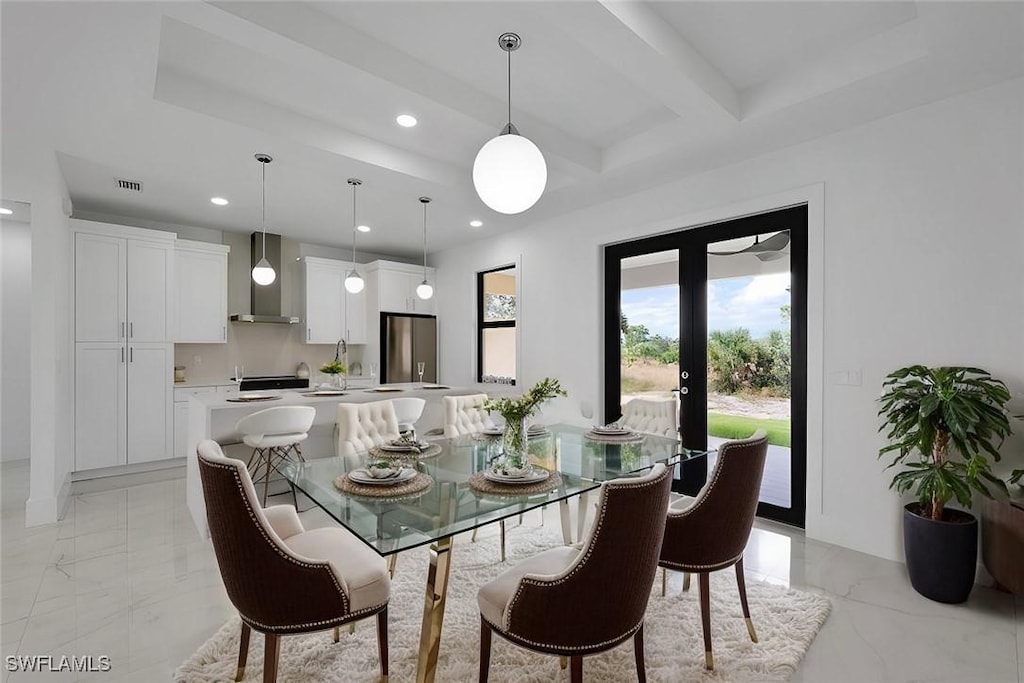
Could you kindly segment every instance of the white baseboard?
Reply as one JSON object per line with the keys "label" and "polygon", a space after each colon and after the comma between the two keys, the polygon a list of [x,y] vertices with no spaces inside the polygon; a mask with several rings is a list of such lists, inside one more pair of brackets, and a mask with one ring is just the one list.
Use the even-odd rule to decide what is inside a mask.
{"label": "white baseboard", "polygon": [[95,479],[143,473],[158,470],[181,467],[185,465],[186,458],[174,458],[170,459],[149,462],[95,469],[76,472],[71,473],[72,481],[77,482]]}

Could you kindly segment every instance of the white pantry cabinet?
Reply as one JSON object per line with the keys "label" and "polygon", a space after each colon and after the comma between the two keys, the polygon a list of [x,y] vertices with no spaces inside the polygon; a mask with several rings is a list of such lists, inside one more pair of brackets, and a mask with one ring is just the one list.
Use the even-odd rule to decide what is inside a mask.
{"label": "white pantry cabinet", "polygon": [[71,220],[74,235],[75,407],[75,471],[84,471],[171,458],[173,445],[173,405],[172,401],[174,308],[174,233]]}
{"label": "white pantry cabinet", "polygon": [[180,239],[175,242],[174,258],[175,269],[177,325],[174,341],[180,343],[227,343],[227,291],[229,246]]}

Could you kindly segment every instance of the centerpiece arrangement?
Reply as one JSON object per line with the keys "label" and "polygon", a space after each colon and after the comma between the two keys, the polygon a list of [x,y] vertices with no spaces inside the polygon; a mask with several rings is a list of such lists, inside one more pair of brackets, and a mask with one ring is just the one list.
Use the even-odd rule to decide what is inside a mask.
{"label": "centerpiece arrangement", "polygon": [[523,395],[517,398],[507,397],[488,399],[483,408],[489,412],[496,412],[504,418],[505,424],[502,440],[502,454],[492,466],[512,476],[529,472],[528,451],[528,438],[526,421],[538,412],[542,404],[555,397],[568,395],[557,379],[544,378]]}
{"label": "centerpiece arrangement", "polygon": [[347,370],[346,366],[337,356],[334,360],[325,364],[320,367],[320,372],[332,376],[334,385],[338,388],[342,390],[346,388],[346,374]]}

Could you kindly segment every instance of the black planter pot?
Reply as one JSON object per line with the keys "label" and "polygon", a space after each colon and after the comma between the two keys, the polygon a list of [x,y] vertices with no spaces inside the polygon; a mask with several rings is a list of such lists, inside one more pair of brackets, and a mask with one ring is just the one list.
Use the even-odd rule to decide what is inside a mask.
{"label": "black planter pot", "polygon": [[966,601],[974,585],[977,560],[978,526],[977,518],[965,512],[957,510],[946,510],[949,520],[936,521],[916,514],[920,507],[918,503],[911,503],[904,507],[904,538],[906,562],[912,586],[922,595],[932,600],[945,603],[961,603]]}

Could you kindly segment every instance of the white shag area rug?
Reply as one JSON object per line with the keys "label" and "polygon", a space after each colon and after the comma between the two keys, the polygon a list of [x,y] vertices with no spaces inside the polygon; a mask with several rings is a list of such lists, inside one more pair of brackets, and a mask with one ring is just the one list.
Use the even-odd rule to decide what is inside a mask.
{"label": "white shag area rug", "polygon": [[[712,573],[711,583],[714,672],[705,672],[697,579],[687,593],[669,590],[667,597],[660,597],[660,569],[649,600],[644,637],[648,679],[653,682],[710,681],[786,681],[792,675],[831,610],[827,597],[747,579],[748,599],[760,642],[751,643],[742,615],[733,569]],[[475,544],[466,535],[456,538],[436,681],[443,683],[478,680],[479,618],[476,596],[479,587],[519,560],[562,542],[556,528],[522,526],[508,529],[509,560],[501,564],[497,533],[483,531]],[[330,631],[281,638],[278,680],[282,683],[371,683],[379,680],[375,619],[360,622],[354,635],[343,627],[341,642],[334,645]],[[422,548],[404,552],[399,558],[389,609],[390,679],[393,683],[414,682],[428,553]],[[173,674],[176,682],[208,683],[234,680],[241,623],[236,616],[207,641]],[[534,654],[494,636],[489,679],[496,683],[534,683],[569,680],[568,671],[561,671],[557,657]],[[584,659],[584,676],[587,681],[621,682],[637,680],[631,639],[613,650]],[[244,681],[262,681],[263,637],[253,630]]]}

